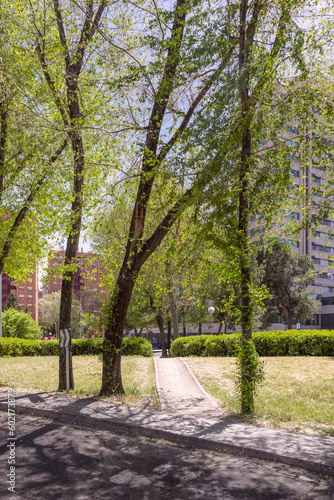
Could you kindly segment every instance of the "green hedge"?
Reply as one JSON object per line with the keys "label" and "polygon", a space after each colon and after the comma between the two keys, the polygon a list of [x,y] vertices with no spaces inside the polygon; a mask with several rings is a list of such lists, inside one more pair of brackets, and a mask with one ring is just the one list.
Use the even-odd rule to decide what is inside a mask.
{"label": "green hedge", "polygon": [[[59,355],[59,340],[30,340],[14,338],[0,338],[0,356],[10,357],[19,356],[38,356]],[[152,345],[146,339],[133,337],[131,338],[123,338],[122,355],[139,355],[148,357],[153,355]],[[102,353],[103,339],[99,338],[92,338],[90,339],[76,339],[72,340],[72,351],[73,355],[98,355]]]}
{"label": "green hedge", "polygon": [[[330,330],[289,330],[287,331],[276,331],[254,332],[252,337],[257,351],[260,356],[334,356],[334,331]],[[229,335],[201,335],[197,336],[181,337],[175,340],[171,346],[170,353],[173,357],[177,356],[234,356],[235,347],[241,334],[231,334]]]}

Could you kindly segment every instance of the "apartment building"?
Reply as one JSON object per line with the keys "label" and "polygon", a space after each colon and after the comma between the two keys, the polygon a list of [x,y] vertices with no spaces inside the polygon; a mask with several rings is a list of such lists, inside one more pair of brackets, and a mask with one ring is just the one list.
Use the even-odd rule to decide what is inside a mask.
{"label": "apartment building", "polygon": [[2,311],[6,307],[10,295],[13,294],[16,296],[18,308],[25,312],[25,311],[29,312],[34,320],[38,322],[38,268],[37,262],[34,271],[28,276],[24,282],[17,282],[5,273],[2,273]]}
{"label": "apartment building", "polygon": [[[315,266],[317,273],[314,283],[310,288],[314,291],[314,296],[323,303],[319,314],[315,314],[313,320],[302,321],[302,326],[319,329],[324,328],[334,329],[334,210],[328,217],[312,225],[310,229],[304,229],[300,230],[298,237],[288,238],[292,246],[293,251],[300,255],[309,255]],[[303,203],[296,199],[295,206],[292,202],[289,212],[282,213],[286,223],[291,219],[298,223],[305,214],[306,205],[309,219],[312,220],[312,215],[317,213],[321,206],[321,200],[327,197],[322,187],[329,184],[328,171],[332,162],[331,155],[328,155],[328,162],[318,162],[311,158],[307,164],[301,167],[296,156],[292,156],[291,175],[291,186],[294,185],[297,189],[301,187],[305,194]],[[284,132],[284,138],[290,145],[298,141],[298,129],[292,127]],[[262,227],[258,228],[259,222],[256,218],[250,222],[250,234],[265,231]],[[271,233],[276,233],[278,238],[287,239],[280,230],[281,224],[274,224]],[[285,326],[278,323],[277,328]],[[308,138],[312,142],[312,135]],[[255,241],[258,236],[254,236]]]}
{"label": "apartment building", "polygon": [[[82,297],[82,306],[84,312],[93,312],[101,308],[102,303],[107,296],[108,292],[107,288],[103,283],[103,279],[105,275],[105,271],[102,263],[98,255],[90,252],[84,252],[81,247],[81,251],[77,253],[77,270],[75,274],[73,289],[74,293],[77,293],[78,297]],[[55,250],[51,252],[48,264],[48,283],[44,283],[43,288],[43,295],[50,294],[61,290],[62,284],[62,271],[61,267],[65,258],[65,250]],[[90,290],[96,290],[96,292],[89,293]]]}

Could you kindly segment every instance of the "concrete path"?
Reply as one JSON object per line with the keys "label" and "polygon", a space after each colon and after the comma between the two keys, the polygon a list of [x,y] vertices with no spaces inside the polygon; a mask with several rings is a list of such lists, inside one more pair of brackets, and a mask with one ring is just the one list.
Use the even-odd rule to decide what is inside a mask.
{"label": "concrete path", "polygon": [[[77,423],[91,427],[124,432],[130,435],[140,435],[204,449],[209,449],[237,455],[269,460],[334,476],[334,438],[328,437],[319,437],[287,433],[279,430],[235,423],[225,419],[221,421],[173,414],[165,412],[154,412],[138,408],[133,408],[109,403],[105,401],[92,398],[77,398],[65,395],[59,396],[50,395],[46,393],[34,394],[18,394],[13,395],[16,404],[10,408],[15,408],[16,417],[18,421],[18,414],[27,414],[54,419],[63,422]],[[0,410],[8,413],[8,394],[0,391]]]}
{"label": "concrete path", "polygon": [[169,413],[213,419],[221,419],[226,416],[216,403],[212,399],[201,387],[185,364],[178,358],[155,358],[156,382],[162,408]]}

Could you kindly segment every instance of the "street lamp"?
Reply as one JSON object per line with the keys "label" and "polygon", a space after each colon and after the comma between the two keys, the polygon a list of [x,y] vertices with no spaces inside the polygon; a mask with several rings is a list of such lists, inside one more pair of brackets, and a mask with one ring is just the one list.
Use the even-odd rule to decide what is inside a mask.
{"label": "street lamp", "polygon": [[215,308],[211,306],[208,308],[208,311],[210,315],[210,321],[212,324],[212,315],[215,311]]}
{"label": "street lamp", "polygon": [[90,289],[92,290],[88,290],[84,291],[80,297],[80,318],[79,322],[80,334],[80,338],[83,338],[83,335],[81,327],[81,320],[82,304],[82,299],[85,293],[90,292],[97,292],[97,289]]}

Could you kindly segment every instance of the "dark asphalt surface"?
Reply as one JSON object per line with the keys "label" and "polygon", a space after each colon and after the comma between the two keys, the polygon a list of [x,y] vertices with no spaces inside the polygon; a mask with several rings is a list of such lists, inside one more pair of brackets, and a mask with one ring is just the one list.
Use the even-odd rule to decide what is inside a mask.
{"label": "dark asphalt surface", "polygon": [[9,449],[7,445],[9,435],[6,412],[0,412],[1,436],[0,446],[1,474],[0,499],[47,500],[45,499],[83,500],[87,499],[136,500],[222,500],[247,499],[266,500],[299,499],[329,500],[334,498],[334,479],[312,473],[301,469],[259,460],[194,450],[144,438],[134,438],[106,431],[61,424],[51,420],[16,414],[16,493],[7,492]]}

